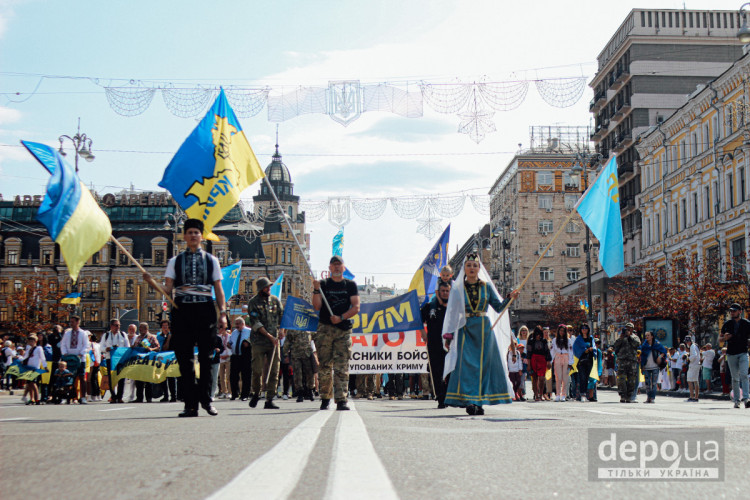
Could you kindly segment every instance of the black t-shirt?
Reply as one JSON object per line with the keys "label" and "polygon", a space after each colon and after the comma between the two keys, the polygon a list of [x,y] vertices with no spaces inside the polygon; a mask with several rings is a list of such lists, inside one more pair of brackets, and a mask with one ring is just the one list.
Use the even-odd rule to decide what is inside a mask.
{"label": "black t-shirt", "polygon": [[727,355],[733,355],[747,353],[748,347],[748,339],[750,336],[750,321],[744,318],[741,318],[736,326],[731,319],[724,324],[721,330],[722,334],[727,333],[732,334],[732,338],[728,340],[726,344],[727,348]]}
{"label": "black t-shirt", "polygon": [[[340,316],[347,312],[351,307],[351,297],[358,296],[358,291],[356,282],[347,279],[337,282],[329,278],[321,283],[321,290],[329,304],[334,316]],[[323,303],[319,315],[319,322],[323,324],[332,325],[328,309]],[[352,320],[344,320],[334,326],[346,331],[352,327]]]}
{"label": "black t-shirt", "polygon": [[442,331],[446,310],[446,306],[441,305],[437,300],[431,300],[421,308],[421,316],[423,323],[427,324],[428,346],[432,347],[437,346],[442,348]]}

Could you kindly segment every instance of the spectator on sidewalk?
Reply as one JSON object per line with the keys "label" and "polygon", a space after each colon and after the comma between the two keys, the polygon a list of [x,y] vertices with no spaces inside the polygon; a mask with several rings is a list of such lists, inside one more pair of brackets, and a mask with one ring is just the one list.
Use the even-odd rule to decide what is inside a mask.
{"label": "spectator on sidewalk", "polygon": [[699,394],[700,355],[700,352],[698,347],[693,341],[691,336],[686,336],[684,340],[689,350],[688,359],[689,364],[688,366],[686,378],[690,395],[687,402],[697,402]]}
{"label": "spectator on sidewalk", "polygon": [[702,378],[703,384],[705,384],[702,388],[705,393],[710,393],[712,389],[713,365],[716,354],[709,342],[704,347],[701,354]]}
{"label": "spectator on sidewalk", "polygon": [[722,388],[722,395],[729,395],[731,388],[731,375],[729,371],[727,360],[727,347],[722,347],[719,358],[719,368],[721,380]]}
{"label": "spectator on sidewalk", "polygon": [[744,403],[746,408],[750,408],[750,399],[748,399],[748,340],[750,336],[750,321],[742,317],[743,308],[739,304],[735,303],[730,306],[731,319],[722,326],[719,342],[726,342],[728,367],[731,374],[734,407],[739,409],[741,399]]}
{"label": "spectator on sidewalk", "polygon": [[640,365],[643,372],[647,389],[647,398],[646,403],[654,403],[657,389],[657,383],[661,364],[666,363],[667,350],[654,338],[652,331],[647,331],[645,334],[645,340],[640,347],[641,354],[640,357]]}

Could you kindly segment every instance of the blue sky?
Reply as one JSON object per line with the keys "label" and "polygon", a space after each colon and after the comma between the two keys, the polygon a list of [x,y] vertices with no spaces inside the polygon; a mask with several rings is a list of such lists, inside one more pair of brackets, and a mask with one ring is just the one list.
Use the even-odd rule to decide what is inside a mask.
{"label": "blue sky", "polygon": [[[82,131],[92,138],[96,161],[81,166],[80,177],[102,194],[133,186],[140,190],[155,190],[167,163],[197,121],[173,116],[157,95],[143,115],[123,118],[109,107],[102,88],[121,79],[179,85],[248,85],[288,89],[300,86],[326,86],[329,80],[353,79],[368,83],[388,81],[492,81],[580,76],[594,77],[596,56],[632,8],[655,2],[577,2],[426,1],[196,1],[131,2],[0,0],[0,192],[6,200],[17,194],[43,194],[47,175],[18,145],[19,138],[56,145],[60,134],[74,135],[79,116]],[[531,85],[525,102],[515,111],[494,114],[497,131],[478,144],[457,131],[458,117],[439,114],[425,106],[423,118],[409,119],[385,113],[367,113],[345,128],[323,115],[305,115],[280,123],[280,150],[295,182],[295,193],[305,199],[324,199],[330,196],[372,197],[454,192],[462,189],[484,194],[507,165],[520,143],[527,145],[530,125],[588,125],[590,88],[576,105],[561,110],[545,104]],[[346,229],[345,258],[357,276],[374,276],[377,283],[405,286],[433,243],[416,232],[416,221],[399,219],[389,206],[381,220],[363,221],[354,216]],[[262,165],[270,163],[276,126],[268,121],[266,111],[240,121]],[[325,268],[335,227],[324,220],[312,224],[312,264],[317,271]],[[452,221],[450,253],[487,221],[467,203],[462,214]],[[742,1],[685,1],[687,8],[738,9]],[[660,1],[659,8],[682,8],[684,2]],[[251,198],[258,188],[249,188],[242,197]],[[38,75],[88,78],[43,78]]]}

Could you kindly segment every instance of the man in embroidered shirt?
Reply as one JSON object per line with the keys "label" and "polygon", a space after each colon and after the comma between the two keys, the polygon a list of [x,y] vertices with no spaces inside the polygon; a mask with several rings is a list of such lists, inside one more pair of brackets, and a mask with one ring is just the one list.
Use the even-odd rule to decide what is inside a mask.
{"label": "man in embroidered shirt", "polygon": [[[168,295],[175,291],[175,301],[178,307],[171,310],[173,338],[171,342],[181,372],[180,383],[185,402],[184,411],[179,414],[180,417],[197,417],[199,403],[211,416],[219,414],[211,403],[210,391],[211,383],[211,359],[218,320],[216,309],[218,304],[220,315],[226,318],[226,302],[221,283],[221,269],[217,258],[201,249],[204,225],[200,219],[188,219],[184,225],[184,239],[187,245],[187,249],[169,260],[165,274],[165,290]],[[193,364],[194,348],[197,343],[201,377],[197,383]],[[153,286],[154,282],[150,274],[144,272],[144,279]],[[216,305],[212,297],[212,286],[216,299]]]}
{"label": "man in embroidered shirt", "polygon": [[86,386],[85,383],[85,374],[86,366],[85,357],[88,353],[90,348],[89,340],[89,332],[80,328],[80,317],[77,315],[70,315],[70,328],[65,331],[60,346],[62,356],[70,355],[74,355],[78,357],[80,361],[79,366],[75,374],[76,378],[79,382],[79,404],[87,404],[84,395]]}

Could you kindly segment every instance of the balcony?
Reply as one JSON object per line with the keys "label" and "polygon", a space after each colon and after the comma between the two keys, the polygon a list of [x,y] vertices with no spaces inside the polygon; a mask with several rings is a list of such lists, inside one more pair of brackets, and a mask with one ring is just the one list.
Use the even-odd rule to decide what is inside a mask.
{"label": "balcony", "polygon": [[95,292],[85,292],[81,294],[81,298],[82,302],[100,302],[104,300],[104,291],[97,291]]}
{"label": "balcony", "polygon": [[594,133],[591,134],[590,139],[595,142],[601,138],[603,137],[607,130],[600,125],[597,125],[596,129],[595,129]]}
{"label": "balcony", "polygon": [[606,92],[598,92],[590,102],[590,112],[597,113],[606,102]]}
{"label": "balcony", "polygon": [[631,78],[631,74],[628,69],[623,68],[619,71],[617,76],[615,81],[621,84],[627,83]]}
{"label": "balcony", "polygon": [[633,163],[628,161],[629,162],[624,162],[619,165],[618,166],[618,177],[625,176],[625,175],[633,173],[634,169]]}

